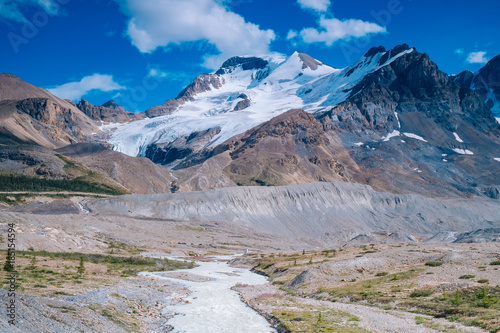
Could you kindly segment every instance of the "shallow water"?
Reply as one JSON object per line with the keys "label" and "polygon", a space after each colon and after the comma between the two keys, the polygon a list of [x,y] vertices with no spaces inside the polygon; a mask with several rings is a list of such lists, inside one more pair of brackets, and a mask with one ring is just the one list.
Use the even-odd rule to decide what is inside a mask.
{"label": "shallow water", "polygon": [[251,272],[247,269],[230,267],[226,262],[218,261],[211,262],[197,262],[198,267],[187,270],[179,270],[175,272],[184,272],[210,278],[210,281],[196,282],[182,280],[164,276],[164,272],[144,272],[139,274],[160,279],[170,280],[184,285],[191,290],[190,296],[184,299],[190,303],[182,303],[167,308],[170,311],[179,313],[167,322],[174,327],[173,332],[206,333],[261,333],[276,332],[264,318],[241,301],[238,294],[230,288],[238,283],[242,284],[255,285],[263,284],[267,282],[265,277]]}

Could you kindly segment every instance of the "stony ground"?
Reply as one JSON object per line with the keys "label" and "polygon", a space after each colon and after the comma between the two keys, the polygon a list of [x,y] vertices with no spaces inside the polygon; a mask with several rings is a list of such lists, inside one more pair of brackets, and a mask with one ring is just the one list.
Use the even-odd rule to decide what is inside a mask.
{"label": "stony ground", "polygon": [[[361,244],[327,248],[315,248],[304,242],[257,232],[245,226],[222,221],[189,220],[91,213],[86,212],[84,207],[68,211],[63,201],[48,207],[31,206],[13,210],[8,207],[0,207],[0,245],[4,250],[7,240],[7,223],[16,223],[16,244],[19,254],[17,263],[20,273],[18,310],[19,325],[12,332],[163,332],[171,330],[168,321],[174,314],[168,307],[183,301],[190,291],[178,284],[136,276],[137,271],[157,269],[161,266],[140,266],[137,262],[121,263],[85,261],[85,274],[78,274],[79,257],[66,255],[77,253],[127,258],[183,256],[187,265],[193,260],[206,260],[209,255],[243,254],[247,249],[249,253],[232,263],[237,266],[252,268],[270,278],[270,284],[258,287],[236,286],[244,301],[274,323],[281,332],[432,332],[436,331],[459,332],[496,332],[500,327],[500,281],[499,266],[491,264],[500,260],[500,243],[453,244],[449,243],[425,243]],[[172,271],[165,275],[193,281],[200,277]],[[7,331],[6,317],[0,315],[0,331]],[[5,289],[0,289],[1,304],[8,300]],[[481,296],[483,286],[487,294]],[[0,256],[5,257],[5,251],[0,251]]]}
{"label": "stony ground", "polygon": [[272,253],[264,256],[256,269],[270,277],[272,284],[258,287],[238,286],[238,290],[247,303],[264,314],[279,319],[286,329],[293,332],[319,332],[331,330],[349,332],[432,332],[437,331],[460,332],[497,332],[500,328],[500,276],[499,271],[500,243],[462,244],[430,243],[403,243],[388,245],[370,245],[318,251],[306,251],[291,253]]}

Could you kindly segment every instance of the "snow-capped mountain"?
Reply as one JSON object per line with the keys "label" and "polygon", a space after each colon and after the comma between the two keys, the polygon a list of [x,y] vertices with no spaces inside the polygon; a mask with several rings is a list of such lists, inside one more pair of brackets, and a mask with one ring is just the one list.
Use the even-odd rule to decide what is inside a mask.
{"label": "snow-capped mountain", "polygon": [[102,129],[115,128],[109,135],[114,149],[135,156],[144,156],[170,170],[177,178],[172,187],[172,191],[187,191],[239,185],[282,185],[324,181],[356,182],[370,185],[380,191],[417,193],[434,196],[460,195],[464,196],[494,193],[500,184],[500,128],[491,111],[491,90],[480,89],[471,83],[481,77],[494,77],[500,67],[494,63],[477,74],[465,73],[453,77],[441,71],[429,56],[403,44],[387,51],[382,47],[372,48],[351,66],[341,69],[331,67],[298,51],[286,58],[235,57],[227,60],[216,73],[200,75],[174,99],[145,111],[149,118],[122,125],[110,125]]}
{"label": "snow-capped mountain", "polygon": [[[0,93],[4,98],[0,110],[5,120],[3,136],[8,142],[33,143],[52,148],[52,143],[39,139],[49,137],[55,141],[72,134],[70,142],[84,142],[104,140],[117,151],[112,154],[102,154],[98,167],[115,180],[124,179],[116,170],[121,151],[133,157],[121,158],[124,169],[133,159],[138,161],[136,170],[149,164],[156,168],[139,172],[151,175],[161,185],[153,191],[188,191],[240,185],[287,185],[321,181],[352,182],[371,185],[376,190],[397,193],[415,193],[432,196],[462,196],[483,195],[498,197],[500,186],[500,126],[493,116],[500,92],[496,83],[500,81],[500,57],[496,57],[477,73],[464,72],[453,77],[441,71],[429,56],[403,44],[387,51],[382,47],[372,48],[353,65],[343,69],[334,68],[297,51],[289,57],[235,57],[228,60],[214,73],[200,75],[176,97],[146,111],[147,118],[120,124],[97,125],[92,119],[129,120],[126,112],[112,102],[97,107],[82,100],[78,105],[63,101],[29,85],[23,90],[11,89],[20,79],[7,75],[0,77]],[[103,148],[91,145],[75,147],[82,162],[93,164]],[[15,117],[23,117],[33,124],[30,137],[26,140],[26,128]],[[57,168],[47,169],[43,158],[38,163],[45,174],[56,174]],[[51,106],[68,105],[54,111]],[[133,183],[135,191],[145,191]],[[59,119],[65,120],[60,131]],[[3,163],[9,169],[14,164]],[[146,159],[164,167],[159,168]],[[105,156],[117,156],[110,160]],[[73,148],[64,151],[71,153]]]}
{"label": "snow-capped mountain", "polygon": [[150,145],[157,145],[172,142],[183,136],[209,131],[216,132],[207,144],[214,147],[234,136],[240,134],[289,110],[299,108],[311,113],[328,110],[337,105],[350,96],[352,90],[366,75],[386,66],[398,58],[414,51],[409,48],[396,49],[385,52],[378,48],[374,48],[351,66],[343,69],[333,68],[318,61],[305,54],[296,52],[287,58],[276,58],[268,59],[235,57],[226,61],[215,74],[206,74],[199,76],[191,86],[191,90],[185,91],[175,100],[166,101],[168,105],[174,105],[174,112],[120,126],[113,133],[110,140],[116,150],[132,156],[145,156]]}

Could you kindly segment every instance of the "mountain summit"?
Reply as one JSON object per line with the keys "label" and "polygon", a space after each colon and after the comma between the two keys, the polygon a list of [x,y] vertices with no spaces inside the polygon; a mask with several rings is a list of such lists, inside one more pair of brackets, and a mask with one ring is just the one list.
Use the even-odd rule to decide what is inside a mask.
{"label": "mountain summit", "polygon": [[353,181],[369,185],[381,191],[400,192],[414,192],[427,195],[468,195],[486,193],[491,185],[499,185],[500,129],[485,101],[493,90],[486,95],[473,83],[480,77],[496,75],[494,62],[472,78],[467,74],[451,77],[441,71],[428,55],[403,44],[388,50],[375,46],[352,65],[343,69],[333,68],[305,54],[296,52],[286,58],[265,59],[254,57],[234,57],[226,61],[216,73],[200,75],[174,99],[157,108],[156,116],[119,127],[109,138],[115,150],[134,156],[144,156],[180,174],[179,188],[184,191],[242,184],[282,185],[318,181]]}

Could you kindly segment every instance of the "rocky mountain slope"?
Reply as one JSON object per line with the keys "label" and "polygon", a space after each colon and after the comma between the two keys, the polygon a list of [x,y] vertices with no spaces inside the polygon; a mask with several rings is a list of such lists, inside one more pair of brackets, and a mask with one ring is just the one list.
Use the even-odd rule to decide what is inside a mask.
{"label": "rocky mountain slope", "polygon": [[79,109],[89,117],[95,121],[99,122],[116,123],[123,123],[146,118],[144,113],[136,113],[127,111],[121,106],[117,104],[112,100],[109,101],[100,106],[93,105],[84,99],[82,99],[78,104],[71,102]]}
{"label": "rocky mountain slope", "polygon": [[94,142],[99,139],[98,135],[105,135],[94,120],[108,122],[126,122],[143,118],[145,114],[136,114],[129,112],[111,100],[102,106],[95,106],[83,100],[78,103],[60,99],[44,89],[33,86],[10,74],[0,74],[0,173],[10,175],[14,174],[51,180],[72,180],[77,179],[93,183],[103,184],[127,193],[159,193],[170,192],[173,179],[169,172],[161,168],[145,158],[135,158],[111,150],[108,145],[101,145]]}
{"label": "rocky mountain slope", "polygon": [[[467,73],[452,78],[441,71],[429,56],[405,45],[399,45],[393,49],[373,48],[351,66],[337,70],[301,53],[295,53],[286,59],[234,58],[227,60],[216,73],[201,75],[174,100],[169,101],[159,108],[169,107],[168,111],[156,113],[156,117],[120,126],[109,138],[115,150],[134,156],[144,156],[176,172],[181,192],[236,185],[281,185],[323,181],[351,181],[372,185],[376,190],[400,193],[417,193],[432,196],[459,196],[482,195],[488,187],[500,185],[500,129],[482,93],[467,86],[461,81],[473,80]],[[493,60],[480,73],[493,73],[497,63]]]}
{"label": "rocky mountain slope", "polygon": [[79,143],[81,144],[70,145],[56,150],[57,153],[67,156],[97,172],[107,175],[115,181],[130,191],[139,194],[162,193],[169,193],[173,187],[172,183],[174,179],[168,171],[155,164],[146,158],[140,157],[133,157],[113,151],[106,147],[98,144],[88,143]]}
{"label": "rocky mountain slope", "polygon": [[457,75],[452,77],[453,80],[462,87],[469,88],[477,92],[486,103],[500,123],[500,54],[490,60],[487,64],[476,73],[473,73],[469,71],[464,71]]}
{"label": "rocky mountain slope", "polygon": [[44,89],[36,87],[25,82],[16,76],[9,74],[0,74],[0,137],[2,141],[9,142],[34,143],[49,148],[61,147],[68,144],[87,141],[92,134],[98,131],[96,124],[72,104],[53,95]]}
{"label": "rocky mountain slope", "polygon": [[[451,77],[441,71],[429,56],[403,44],[389,50],[379,47],[373,48],[352,65],[343,69],[335,69],[298,51],[286,58],[233,57],[227,60],[216,73],[200,75],[175,98],[142,114],[130,113],[112,101],[98,107],[82,99],[78,104],[60,99],[11,75],[0,75],[0,141],[6,144],[33,143],[52,149],[75,143],[104,140],[114,147],[115,153],[92,145],[74,146],[58,153],[69,154],[85,165],[98,170],[137,193],[148,193],[145,187],[152,186],[151,192],[200,190],[241,185],[284,185],[317,182],[352,182],[371,185],[375,190],[396,193],[415,193],[432,197],[449,197],[494,196],[500,186],[500,127],[494,117],[496,98],[495,83],[500,65],[497,56],[477,73],[464,72]],[[45,167],[22,169],[48,177],[59,172]],[[145,157],[163,168],[148,163],[135,156]],[[5,170],[14,168],[15,162],[1,167]],[[95,121],[114,123],[98,127]]]}

